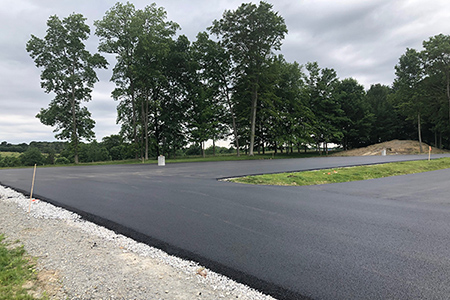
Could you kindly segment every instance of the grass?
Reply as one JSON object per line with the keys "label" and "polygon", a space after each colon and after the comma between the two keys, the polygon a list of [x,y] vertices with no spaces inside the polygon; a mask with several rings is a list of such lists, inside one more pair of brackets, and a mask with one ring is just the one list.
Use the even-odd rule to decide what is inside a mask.
{"label": "grass", "polygon": [[231,179],[234,182],[250,184],[271,185],[294,186],[314,185],[346,182],[364,180],[387,177],[425,172],[450,168],[450,158],[441,158],[441,159],[400,162],[363,166],[340,168],[290,173],[270,174],[254,176],[250,176]]}
{"label": "grass", "polygon": [[0,151],[0,156],[5,157],[19,157],[21,153],[15,152],[6,152]]}
{"label": "grass", "polygon": [[[312,151],[307,152],[296,152],[288,154],[286,153],[277,153],[276,155],[271,152],[264,154],[256,154],[253,156],[242,154],[239,157],[234,154],[219,154],[215,156],[211,155],[207,155],[206,157],[198,156],[185,156],[177,158],[166,158],[165,160],[166,164],[174,163],[197,162],[205,162],[228,161],[254,160],[275,159],[303,158],[320,156],[319,152]],[[93,162],[74,164],[47,165],[39,166],[40,167],[59,167],[76,166],[99,165],[111,165],[134,164],[143,164],[142,160],[134,159],[130,159],[126,160]],[[157,164],[159,160],[155,157],[143,162],[146,164]],[[19,166],[17,167],[3,167],[6,168],[26,168],[26,166]],[[32,166],[27,167],[32,169]],[[0,154],[4,152],[0,152]],[[322,156],[326,156],[322,154]]]}
{"label": "grass", "polygon": [[[281,153],[279,152],[276,154],[271,151],[266,151],[266,154],[256,154],[253,156],[246,155],[243,151],[239,157],[234,153],[228,154],[207,155],[203,158],[201,155],[177,157],[177,158],[166,158],[165,160],[166,164],[174,163],[197,162],[206,162],[229,161],[255,160],[274,159],[283,159],[300,158],[317,157],[321,156],[324,157],[328,156],[312,150],[306,152],[302,151],[300,152],[296,151],[292,153]],[[48,165],[40,165],[37,167],[57,167],[80,166],[111,165],[134,164],[157,164],[158,160],[157,157],[153,157],[144,162],[139,159],[133,159],[110,161],[89,162],[85,162],[77,164],[72,163],[68,164]],[[0,156],[4,157],[7,156],[18,156],[22,153],[8,152],[0,152]],[[0,169],[32,168],[34,166],[17,166],[15,167],[0,167]],[[335,151],[330,151],[329,154],[335,153]]]}
{"label": "grass", "polygon": [[[27,293],[31,290],[28,288],[24,288],[24,284],[36,280],[36,276],[34,266],[25,255],[25,251],[22,246],[18,247],[11,247],[11,244],[7,243],[4,236],[0,234],[0,300],[30,300],[37,299]],[[48,299],[46,296],[42,299]]]}
{"label": "grass", "polygon": [[[320,156],[319,152],[312,151],[307,152],[282,153],[275,154],[272,152],[266,152],[266,154],[256,154],[253,156],[242,154],[238,157],[235,153],[231,154],[217,154],[216,156],[210,155],[206,155],[206,158],[199,155],[193,156],[186,156],[174,158],[170,158],[166,157],[164,162],[168,163],[200,162],[232,161],[251,160],[278,159],[303,158]],[[104,165],[127,164],[143,164],[142,160],[132,159],[128,159],[130,160],[114,161],[95,162],[89,163],[81,163],[77,165]],[[143,163],[150,164],[155,164],[158,162],[157,157],[153,157]],[[76,164],[70,164],[70,166],[74,166]]]}

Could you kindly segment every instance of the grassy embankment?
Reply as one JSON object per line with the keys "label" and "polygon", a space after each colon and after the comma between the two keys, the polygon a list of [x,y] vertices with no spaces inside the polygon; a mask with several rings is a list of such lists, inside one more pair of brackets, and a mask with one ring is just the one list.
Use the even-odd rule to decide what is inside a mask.
{"label": "grassy embankment", "polygon": [[234,182],[250,184],[271,185],[294,186],[313,185],[346,182],[371,179],[394,176],[418,173],[431,171],[450,168],[450,158],[441,158],[441,159],[401,162],[373,165],[352,167],[328,169],[290,173],[271,174],[243,177],[232,179],[230,180]]}
{"label": "grassy embankment", "polygon": [[[0,299],[15,300],[30,300],[37,299],[29,294],[36,281],[36,276],[34,266],[26,256],[25,251],[22,247],[13,247],[4,241],[5,239],[3,235],[0,235]],[[38,299],[49,299],[45,296]],[[32,286],[29,288],[25,287],[25,286]]]}

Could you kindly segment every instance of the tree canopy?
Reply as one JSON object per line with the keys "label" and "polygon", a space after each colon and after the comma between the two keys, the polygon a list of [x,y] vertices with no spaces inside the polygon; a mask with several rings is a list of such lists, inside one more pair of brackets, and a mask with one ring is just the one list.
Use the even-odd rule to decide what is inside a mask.
{"label": "tree canopy", "polygon": [[86,107],[81,106],[81,102],[91,100],[91,94],[94,84],[98,80],[94,68],[105,68],[107,64],[106,60],[98,54],[93,55],[85,49],[84,41],[88,39],[90,32],[89,26],[85,24],[86,19],[80,14],[73,14],[61,20],[56,16],[51,16],[47,23],[48,28],[46,36],[42,39],[32,35],[26,47],[38,68],[42,68],[41,79],[41,85],[46,93],[54,92],[55,96],[47,109],[42,109],[37,116],[44,125],[56,126],[57,138],[71,141],[75,154],[75,162],[78,163],[78,145],[81,138],[90,139],[94,137],[93,127],[95,123]]}
{"label": "tree canopy", "polygon": [[205,141],[227,139],[232,140],[237,156],[244,152],[251,155],[269,150],[290,152],[310,147],[327,150],[330,143],[348,149],[395,139],[417,139],[439,147],[450,147],[450,36],[439,34],[424,41],[422,50],[406,49],[394,69],[396,77],[391,86],[374,83],[367,90],[354,78],[339,79],[337,69],[319,66],[319,62],[288,62],[282,54],[282,43],[288,32],[284,19],[269,3],[263,1],[258,4],[244,3],[235,10],[228,10],[205,31],[198,33],[194,41],[179,33],[180,27],[176,22],[168,20],[166,10],[153,3],[139,10],[129,2],[116,4],[94,23],[99,40],[98,51],[116,56],[110,80],[116,85],[110,96],[117,101],[117,121],[121,126],[120,134],[104,137],[102,142],[83,143],[81,139],[92,141],[95,122],[82,102],[90,100],[94,83],[98,81],[94,69],[106,67],[107,63],[101,55],[88,53],[84,44],[91,32],[84,17],[78,13],[61,20],[56,16],[49,17],[47,35],[42,39],[32,36],[26,47],[37,67],[42,68],[41,85],[46,93],[54,93],[55,97],[46,109],[42,109],[37,116],[43,124],[54,126],[58,138],[70,141],[70,145],[62,152],[67,160],[82,160],[139,158],[144,160],[161,155],[174,156],[197,152],[205,154]]}

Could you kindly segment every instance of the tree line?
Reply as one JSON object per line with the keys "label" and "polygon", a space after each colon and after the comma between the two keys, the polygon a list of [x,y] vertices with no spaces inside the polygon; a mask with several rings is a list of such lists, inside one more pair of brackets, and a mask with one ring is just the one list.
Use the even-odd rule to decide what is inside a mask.
{"label": "tree line", "polygon": [[[66,142],[39,142],[33,141],[28,144],[24,143],[14,145],[3,141],[0,145],[0,167],[13,167],[41,165],[62,165],[74,163],[74,152],[70,143]],[[135,156],[133,144],[124,141],[120,135],[111,135],[103,138],[101,142],[94,141],[87,143],[83,142],[79,143],[79,163],[85,163],[126,160],[133,160]],[[192,144],[188,147],[180,149],[176,153],[178,157],[197,156],[201,155],[202,150],[199,145]],[[224,147],[211,146],[203,150],[208,155],[230,155],[236,151],[233,147],[228,148]]]}
{"label": "tree line", "polygon": [[[268,2],[242,4],[235,10],[227,10],[192,42],[185,35],[176,35],[180,25],[167,19],[166,11],[154,3],[142,9],[136,9],[134,5],[128,2],[116,4],[106,12],[103,18],[94,22],[95,33],[99,40],[98,52],[115,56],[111,80],[116,85],[111,95],[117,102],[117,122],[122,126],[119,135],[128,155],[144,159],[161,154],[172,157],[189,145],[195,145],[204,151],[204,143],[209,140],[231,139],[238,156],[243,151],[250,155],[271,149],[275,151],[295,151],[313,145],[326,147],[331,143],[341,145],[345,150],[397,138],[424,140],[439,147],[449,147],[450,111],[450,37],[441,34],[425,41],[423,52],[408,48],[395,68],[396,78],[392,86],[373,84],[368,91],[353,78],[340,79],[334,69],[321,67],[317,62],[309,62],[303,65],[286,61],[280,50],[288,30],[283,18]],[[81,140],[91,141],[94,137],[94,121],[83,102],[90,101],[93,87],[98,80],[95,70],[108,67],[106,59],[100,53],[92,54],[85,49],[84,41],[91,35],[83,15],[73,14],[61,20],[56,16],[49,17],[47,35],[42,39],[33,35],[27,44],[27,51],[41,70],[41,84],[45,92],[56,95],[47,108],[42,108],[37,116],[43,124],[55,126],[56,138],[69,141],[75,164],[79,161]]]}

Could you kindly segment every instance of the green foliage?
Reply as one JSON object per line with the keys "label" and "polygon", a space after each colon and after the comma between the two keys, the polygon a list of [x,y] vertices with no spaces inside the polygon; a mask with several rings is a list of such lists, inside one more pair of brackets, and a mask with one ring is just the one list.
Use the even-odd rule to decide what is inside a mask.
{"label": "green foliage", "polygon": [[107,64],[106,60],[98,54],[91,55],[85,48],[84,41],[88,39],[90,32],[89,26],[85,24],[86,19],[80,14],[73,14],[61,20],[56,15],[50,17],[47,23],[48,28],[46,36],[42,39],[33,35],[27,44],[26,48],[38,68],[42,68],[41,79],[41,86],[46,93],[54,93],[55,97],[50,103],[48,109],[41,109],[37,116],[44,125],[55,126],[56,138],[70,141],[74,149],[75,163],[78,163],[78,144],[81,138],[91,139],[94,135],[93,128],[95,123],[86,107],[81,106],[81,101],[90,101],[93,84],[98,81],[94,68],[105,68]]}
{"label": "green foliage", "polygon": [[80,162],[90,162],[107,161],[111,160],[111,158],[106,148],[102,146],[94,140],[94,141],[89,144],[80,144],[79,156]]}
{"label": "green foliage", "polygon": [[370,107],[365,99],[366,93],[363,86],[359,84],[354,78],[348,78],[339,82],[336,89],[336,97],[345,116],[340,120],[340,128],[342,128],[343,137],[341,143],[345,151],[346,150],[366,146],[370,144],[370,132],[374,119],[375,115],[370,112]]}
{"label": "green foliage", "polygon": [[13,145],[4,141],[0,144],[0,152],[16,152],[21,153],[26,151],[28,147],[29,146],[25,143],[20,144],[16,145]]}
{"label": "green foliage", "polygon": [[[154,145],[158,154],[161,146],[167,147],[169,143],[163,142],[168,140],[178,146],[183,144],[180,139],[185,133],[175,129],[181,128],[179,124],[184,118],[166,116],[170,114],[179,114],[184,111],[176,102],[176,97],[182,94],[176,87],[179,73],[174,73],[179,65],[171,59],[180,53],[175,49],[180,43],[174,43],[171,38],[179,27],[177,23],[166,21],[167,15],[165,10],[154,3],[141,10],[137,10],[132,3],[118,3],[105,14],[102,20],[95,21],[96,33],[100,39],[99,51],[116,54],[117,63],[113,70],[113,75],[111,79],[117,87],[112,94],[115,99],[120,101],[118,108],[118,122],[122,124],[121,132],[125,139],[132,141],[136,151],[135,156],[142,155],[147,160],[151,141],[150,134],[154,136]],[[182,44],[186,38],[179,37],[178,41]],[[171,73],[177,76],[169,78]],[[166,132],[162,131],[167,128]]]}
{"label": "green foliage", "polygon": [[40,150],[34,147],[31,147],[19,157],[22,163],[22,165],[26,166],[41,165],[44,163],[44,158]]}
{"label": "green foliage", "polygon": [[0,167],[16,167],[21,165],[22,163],[19,157],[10,156],[6,156],[4,157],[0,157]]}
{"label": "green foliage", "polygon": [[338,98],[337,95],[337,89],[339,85],[339,81],[335,70],[327,68],[323,69],[320,68],[317,62],[316,62],[306,64],[306,69],[308,72],[308,76],[306,79],[306,91],[308,99],[308,103],[314,115],[314,121],[312,125],[312,133],[317,144],[322,143],[339,143],[344,136],[341,124],[346,121],[345,116]]}
{"label": "green foliage", "polygon": [[65,157],[58,157],[57,159],[56,157],[55,164],[58,165],[64,165],[72,163],[70,161],[70,160]]}
{"label": "green foliage", "polygon": [[392,140],[401,136],[401,124],[403,124],[394,105],[390,99],[390,95],[393,93],[391,88],[387,86],[379,84],[375,84],[370,87],[366,94],[366,102],[369,107],[370,114],[373,114],[373,121],[370,130],[370,135],[369,144],[374,144]]}
{"label": "green foliage", "polygon": [[[280,49],[287,30],[284,20],[269,3],[263,1],[258,4],[248,3],[240,5],[236,10],[228,10],[207,29],[217,37],[217,41],[210,38],[208,32],[200,32],[192,44],[185,35],[176,35],[179,25],[167,19],[167,11],[153,3],[140,10],[128,2],[115,4],[101,19],[94,22],[100,43],[97,50],[117,56],[111,80],[116,86],[111,95],[117,102],[117,121],[121,126],[120,134],[107,137],[100,143],[90,142],[94,137],[94,122],[89,111],[81,104],[89,99],[94,83],[98,80],[94,69],[106,67],[106,60],[98,54],[91,55],[85,48],[84,43],[91,33],[84,17],[78,13],[61,20],[56,16],[49,17],[47,35],[42,39],[32,36],[26,46],[37,67],[42,68],[41,84],[45,92],[56,94],[50,104],[37,115],[42,123],[55,127],[56,137],[71,142],[58,144],[42,142],[16,145],[1,142],[0,150],[22,153],[32,146],[44,153],[46,164],[53,164],[58,153],[70,162],[107,160],[146,159],[163,154],[169,157],[211,153],[211,149],[195,146],[184,149],[188,144],[202,145],[207,141],[229,138],[230,132],[238,155],[243,150],[253,156],[255,147],[258,152],[301,149],[313,144],[325,147],[330,143],[336,143],[346,149],[359,147],[394,139],[423,139],[429,144],[450,147],[450,36],[439,34],[423,42],[424,50],[407,49],[395,68],[396,78],[392,87],[373,84],[367,92],[354,78],[340,80],[335,70],[330,68],[320,68],[316,61],[303,66],[296,62],[287,62],[283,56],[273,54]],[[12,158],[0,158],[0,166],[15,166],[23,163]],[[80,142],[83,137],[87,144]]]}
{"label": "green foliage", "polygon": [[233,11],[229,10],[224,12],[222,19],[214,21],[209,30],[218,36],[222,45],[230,54],[235,67],[233,71],[234,77],[238,80],[245,76],[248,84],[246,90],[251,98],[250,107],[250,139],[249,154],[253,156],[256,126],[256,120],[260,83],[260,79],[267,65],[269,60],[273,54],[273,50],[280,50],[282,41],[287,33],[287,28],[285,24],[284,19],[272,10],[273,6],[266,2],[261,1],[258,6],[252,3],[242,4],[237,10]]}
{"label": "green foliage", "polygon": [[[11,248],[10,244],[5,242],[5,237],[1,234],[0,237],[0,300],[31,300],[36,299],[28,294],[29,289],[22,287],[26,282],[31,280],[35,281],[36,279],[33,271],[35,267],[25,257],[25,251],[22,246]],[[43,298],[47,300],[47,297]]]}
{"label": "green foliage", "polygon": [[395,92],[392,97],[399,112],[408,121],[415,125],[419,141],[423,139],[430,144],[441,147],[450,141],[447,137],[450,130],[450,62],[448,58],[450,51],[450,36],[441,34],[430,38],[429,40],[423,42],[424,49],[420,52],[414,49],[407,49],[405,53],[400,57],[399,62],[395,67],[396,73],[396,77],[393,88]]}

